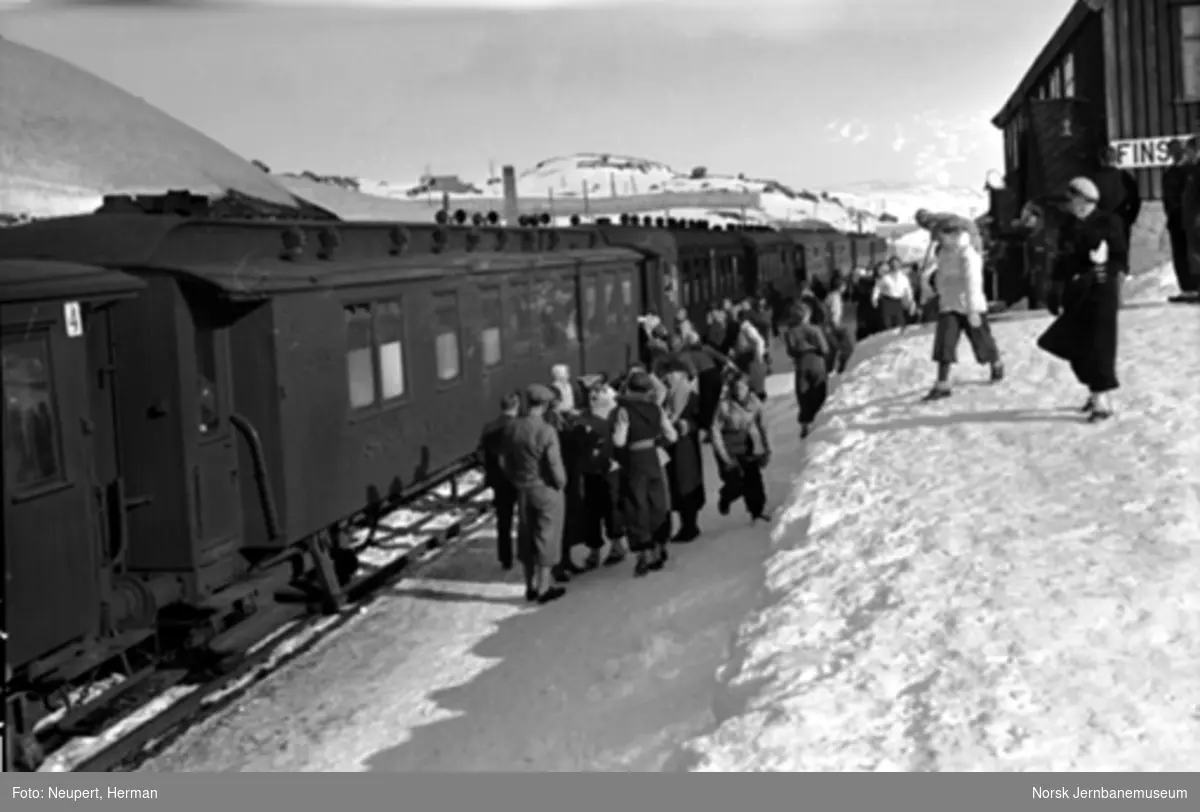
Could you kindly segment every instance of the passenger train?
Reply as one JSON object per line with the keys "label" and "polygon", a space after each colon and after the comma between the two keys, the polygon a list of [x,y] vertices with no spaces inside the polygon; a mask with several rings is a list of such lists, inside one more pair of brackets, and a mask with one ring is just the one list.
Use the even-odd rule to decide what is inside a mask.
{"label": "passenger train", "polygon": [[697,319],[710,304],[774,285],[780,292],[881,257],[886,246],[874,237],[815,231],[715,230],[702,223],[633,219],[563,228],[444,216],[429,224],[225,220],[179,213],[178,201],[163,213],[96,213],[0,229],[0,328],[3,337],[7,652],[9,768],[34,769],[41,757],[32,730],[63,691],[123,659],[181,650],[217,657],[235,653],[276,626],[280,591],[305,584],[317,601],[334,608],[356,565],[344,542],[356,523],[384,511],[472,457],[480,430],[505,392],[546,378],[552,364],[567,364],[576,373],[619,372],[636,357],[638,314],[686,309]]}

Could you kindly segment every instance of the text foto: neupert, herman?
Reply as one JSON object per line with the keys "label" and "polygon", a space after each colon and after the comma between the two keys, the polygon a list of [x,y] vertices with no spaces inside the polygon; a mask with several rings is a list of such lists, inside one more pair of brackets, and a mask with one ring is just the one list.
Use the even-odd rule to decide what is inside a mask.
{"label": "text foto: neupert, herman", "polygon": [[71,801],[109,799],[158,799],[158,789],[134,789],[109,786],[105,790],[98,787],[89,789],[49,787],[44,790],[40,789],[17,787],[13,788],[13,798],[30,800],[43,799],[66,800]]}
{"label": "text foto: neupert, herman", "polygon": [[1071,789],[1064,786],[1056,788],[1034,786],[1032,790],[1032,799],[1188,799],[1187,789],[1134,789],[1130,790],[1110,789],[1103,787],[1092,789],[1077,787]]}

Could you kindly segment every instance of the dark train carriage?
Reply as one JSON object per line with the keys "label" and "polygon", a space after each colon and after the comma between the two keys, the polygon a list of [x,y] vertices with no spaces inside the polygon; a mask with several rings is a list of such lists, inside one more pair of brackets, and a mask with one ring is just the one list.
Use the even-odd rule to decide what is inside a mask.
{"label": "dark train carriage", "polygon": [[786,296],[792,294],[797,286],[795,252],[795,245],[787,235],[773,230],[738,232],[745,246],[745,294],[759,295],[769,286]]}
{"label": "dark train carriage", "polygon": [[855,268],[869,269],[875,263],[885,258],[886,254],[886,241],[874,234],[850,234],[852,249],[852,263]]}
{"label": "dark train carriage", "polygon": [[803,258],[803,265],[797,270],[802,282],[828,284],[831,266],[828,249],[828,230],[816,228],[790,228],[784,232],[796,245],[799,253]]}
{"label": "dark train carriage", "polygon": [[641,290],[638,291],[643,309],[652,309],[663,315],[685,308],[692,320],[701,319],[709,307],[725,298],[738,298],[746,294],[742,277],[745,261],[744,245],[737,233],[696,228],[674,228],[633,225],[602,224],[598,227],[611,245],[625,247],[648,253]]}
{"label": "dark train carriage", "polygon": [[[6,596],[7,665],[21,675],[33,662],[101,635],[101,606],[107,597],[109,568],[122,566],[122,515],[108,513],[111,507],[123,512],[120,487],[106,443],[111,440],[111,376],[104,324],[110,304],[135,294],[143,284],[130,276],[96,267],[53,262],[0,260],[0,343],[2,347],[5,420],[3,480]],[[41,673],[50,667],[43,659]]]}
{"label": "dark train carriage", "polygon": [[832,274],[838,274],[846,278],[854,270],[854,261],[852,244],[853,236],[847,233],[838,231],[827,232],[827,245],[829,261],[828,271]]}

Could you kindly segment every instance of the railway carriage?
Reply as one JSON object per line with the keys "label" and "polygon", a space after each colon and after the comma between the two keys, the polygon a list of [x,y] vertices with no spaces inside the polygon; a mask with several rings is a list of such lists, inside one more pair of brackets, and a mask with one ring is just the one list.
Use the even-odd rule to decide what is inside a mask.
{"label": "railway carriage", "polygon": [[805,282],[827,285],[830,279],[832,265],[829,260],[828,243],[828,230],[812,228],[788,228],[785,233],[795,245],[797,257],[802,257],[802,263],[798,272]]}
{"label": "railway carriage", "polygon": [[849,276],[854,269],[853,242],[853,235],[838,231],[831,231],[826,234],[829,261],[828,270],[830,275],[837,274],[845,278]]}
{"label": "railway carriage", "polygon": [[750,230],[738,232],[744,244],[746,273],[744,281],[746,294],[760,295],[767,286],[773,286],[781,295],[788,296],[794,293],[800,281],[797,277],[794,244],[783,232],[765,228],[761,230]]}

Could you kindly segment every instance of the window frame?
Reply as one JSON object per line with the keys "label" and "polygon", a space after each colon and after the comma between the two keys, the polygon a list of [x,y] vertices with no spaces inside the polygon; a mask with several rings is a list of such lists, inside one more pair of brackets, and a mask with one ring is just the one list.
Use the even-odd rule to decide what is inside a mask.
{"label": "window frame", "polygon": [[19,330],[14,326],[0,330],[0,346],[26,343],[33,339],[39,341],[45,350],[46,378],[49,388],[49,397],[53,431],[55,461],[57,472],[53,477],[23,486],[17,482],[16,471],[9,471],[5,464],[4,486],[10,504],[28,503],[72,488],[75,484],[75,473],[65,445],[61,389],[57,374],[57,355],[52,333],[58,325],[54,320],[36,319],[21,325]]}
{"label": "window frame", "polygon": [[[205,332],[211,342],[213,377],[209,379],[214,391],[213,403],[217,418],[214,430],[204,433],[200,431],[200,424],[198,418],[193,425],[198,444],[207,445],[229,439],[231,429],[229,418],[230,409],[224,380],[221,379],[222,366],[221,361],[226,349],[227,334],[212,323],[193,319],[192,329],[193,361],[197,377],[201,372],[200,354],[201,350],[200,339]],[[200,395],[197,390],[197,409],[200,405]]]}
{"label": "window frame", "polygon": [[[348,299],[341,302],[343,314],[343,342],[342,361],[348,419],[353,422],[409,405],[411,388],[408,318],[405,295],[396,294],[382,294],[372,297]],[[350,398],[349,361],[348,356],[351,349],[344,319],[346,310],[366,307],[368,314],[368,348],[370,352],[373,401],[363,406],[354,406]],[[396,304],[400,315],[400,356],[402,368],[401,378],[403,385],[402,394],[388,398],[383,397],[380,331],[378,325],[377,307],[382,304]]]}
{"label": "window frame", "polygon": [[[435,331],[433,335],[433,346],[435,386],[439,391],[460,385],[466,378],[465,362],[466,356],[463,339],[463,325],[460,290],[456,287],[435,288],[430,293],[430,314],[435,320]],[[438,300],[443,297],[453,297],[454,305],[455,325],[454,332],[456,340],[457,370],[455,377],[443,379],[438,368],[437,339],[441,333],[437,315],[438,311]]]}
{"label": "window frame", "polygon": [[[480,284],[477,289],[480,308],[480,365],[485,375],[505,367],[508,356],[506,349],[506,334],[507,316],[504,298],[504,292],[502,284],[496,282],[492,283]],[[496,298],[497,320],[496,326],[499,331],[498,342],[500,357],[495,363],[488,364],[484,350],[483,335],[488,326],[486,319],[487,311],[485,303],[487,295],[494,292]]]}
{"label": "window frame", "polygon": [[1174,27],[1172,39],[1172,45],[1176,50],[1173,61],[1178,90],[1176,103],[1200,103],[1200,71],[1190,80],[1195,85],[1189,89],[1189,81],[1185,58],[1189,47],[1200,49],[1200,30],[1191,35],[1185,34],[1184,18],[1187,13],[1197,14],[1196,26],[1200,29],[1200,2],[1188,1],[1190,2],[1180,2],[1174,6],[1171,23]]}
{"label": "window frame", "polygon": [[1074,51],[1068,51],[1063,58],[1060,67],[1062,79],[1062,94],[1063,98],[1075,98],[1076,90],[1076,76],[1074,55]]}

